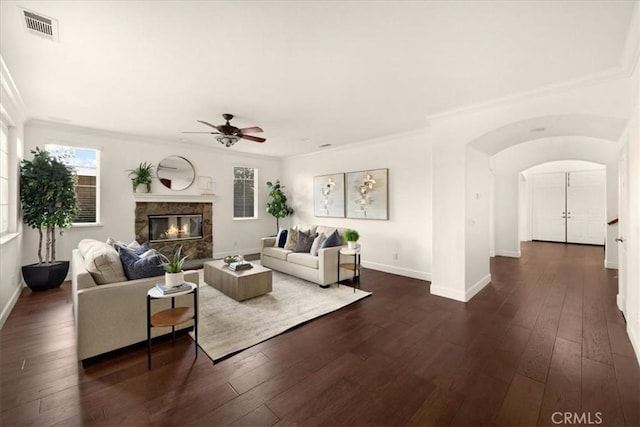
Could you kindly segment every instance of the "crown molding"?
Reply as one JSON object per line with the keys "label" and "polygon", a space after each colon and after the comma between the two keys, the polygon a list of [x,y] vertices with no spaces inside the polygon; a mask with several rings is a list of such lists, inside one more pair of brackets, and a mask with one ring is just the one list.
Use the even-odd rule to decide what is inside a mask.
{"label": "crown molding", "polygon": [[621,65],[627,72],[630,77],[637,66],[640,55],[640,2],[636,2],[632,15],[622,55]]}
{"label": "crown molding", "polygon": [[298,154],[282,157],[287,160],[303,158],[331,152],[341,152],[345,150],[366,147],[370,148],[372,145],[388,143],[398,139],[407,139],[417,137],[424,137],[426,138],[429,126],[426,122],[424,126],[426,127],[400,133],[386,135],[361,141],[354,143],[349,143],[334,147],[332,147],[307,153]]}
{"label": "crown molding", "polygon": [[55,122],[47,120],[33,118],[25,124],[25,126],[56,131],[78,133],[94,137],[133,141],[136,142],[156,146],[159,144],[176,148],[197,148],[203,150],[214,152],[221,155],[245,157],[270,160],[280,160],[280,157],[235,151],[231,151],[225,148],[220,148],[213,146],[209,147],[199,144],[187,142],[176,141],[121,132],[100,129],[64,123]]}
{"label": "crown molding", "polygon": [[427,121],[431,121],[455,115],[478,112],[498,107],[504,107],[521,102],[529,99],[552,95],[598,84],[623,79],[629,77],[629,72],[620,66],[575,79],[569,80],[540,87],[532,90],[497,98],[487,101],[467,105],[462,107],[456,108],[425,116]]}
{"label": "crown molding", "polygon": [[0,84],[2,88],[2,92],[6,97],[3,96],[3,102],[9,102],[20,116],[14,119],[22,121],[26,116],[26,108],[21,95],[1,54],[0,55]]}

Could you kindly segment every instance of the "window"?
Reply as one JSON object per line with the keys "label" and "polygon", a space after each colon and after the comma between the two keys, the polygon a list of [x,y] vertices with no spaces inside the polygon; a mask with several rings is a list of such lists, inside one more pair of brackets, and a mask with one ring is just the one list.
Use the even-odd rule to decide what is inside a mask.
{"label": "window", "polygon": [[58,157],[63,163],[74,167],[78,178],[76,189],[79,205],[79,213],[73,221],[74,224],[95,224],[99,222],[99,151],[94,149],[47,144],[45,147],[48,152],[54,156]]}
{"label": "window", "polygon": [[9,164],[8,145],[8,128],[4,123],[0,122],[0,235],[8,234],[9,228],[9,175],[8,168]]}
{"label": "window", "polygon": [[258,171],[256,168],[241,167],[234,167],[234,219],[249,218],[257,218],[257,197],[256,186]]}

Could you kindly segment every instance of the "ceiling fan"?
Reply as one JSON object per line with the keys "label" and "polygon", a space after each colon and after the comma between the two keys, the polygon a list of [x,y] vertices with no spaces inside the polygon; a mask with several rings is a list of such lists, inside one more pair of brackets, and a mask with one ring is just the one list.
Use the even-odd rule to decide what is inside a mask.
{"label": "ceiling fan", "polygon": [[233,119],[234,115],[226,113],[221,116],[226,120],[226,123],[222,125],[214,125],[206,121],[198,120],[197,121],[213,128],[217,130],[217,132],[182,132],[185,133],[204,133],[217,135],[216,140],[227,147],[231,147],[240,139],[244,139],[260,143],[266,142],[265,138],[258,137],[250,135],[245,135],[248,133],[253,133],[264,132],[261,128],[256,126],[245,128],[238,128],[230,124],[229,121]]}

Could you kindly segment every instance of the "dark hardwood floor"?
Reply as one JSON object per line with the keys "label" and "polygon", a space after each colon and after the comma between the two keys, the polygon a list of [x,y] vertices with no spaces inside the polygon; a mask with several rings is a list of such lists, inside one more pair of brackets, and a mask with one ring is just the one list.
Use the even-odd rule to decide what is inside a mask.
{"label": "dark hardwood floor", "polygon": [[640,425],[640,370],[616,304],[616,271],[603,269],[603,250],[599,247],[543,243],[524,244],[522,259],[496,258],[492,261],[493,282],[467,304],[431,296],[426,282],[364,269],[361,283],[373,296],[214,364],[203,353],[195,360],[192,340],[186,335],[154,345],[153,370],[148,372],[144,345],[109,355],[84,368],[75,359],[73,318],[69,285],[40,294],[25,289],[0,334],[0,425],[97,425],[132,426],[155,425],[297,425],[473,425],[554,425],[568,414],[573,424]]}

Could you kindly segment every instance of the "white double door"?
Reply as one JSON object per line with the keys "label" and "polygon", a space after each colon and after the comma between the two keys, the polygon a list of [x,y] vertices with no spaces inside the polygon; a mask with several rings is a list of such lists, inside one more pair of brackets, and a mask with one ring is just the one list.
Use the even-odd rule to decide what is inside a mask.
{"label": "white double door", "polygon": [[606,174],[604,170],[590,171],[533,174],[532,183],[532,240],[602,245],[605,243],[606,209]]}

